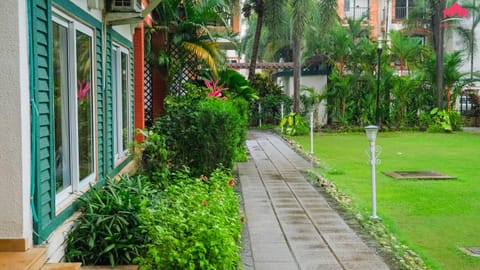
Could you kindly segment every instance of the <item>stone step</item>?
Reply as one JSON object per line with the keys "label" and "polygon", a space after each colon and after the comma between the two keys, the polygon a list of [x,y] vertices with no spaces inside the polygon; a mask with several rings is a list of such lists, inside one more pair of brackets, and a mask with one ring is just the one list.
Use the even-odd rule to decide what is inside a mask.
{"label": "stone step", "polygon": [[110,266],[83,266],[82,265],[81,270],[109,270],[113,269],[118,270],[136,270],[138,269],[138,265],[117,265],[113,268]]}
{"label": "stone step", "polygon": [[75,263],[49,263],[44,265],[40,270],[77,270],[81,269],[81,266],[82,264],[78,262],[73,262]]}
{"label": "stone step", "polygon": [[46,261],[45,254],[45,248],[33,248],[26,251],[20,252],[0,252],[0,269],[17,270],[39,270],[44,265]]}

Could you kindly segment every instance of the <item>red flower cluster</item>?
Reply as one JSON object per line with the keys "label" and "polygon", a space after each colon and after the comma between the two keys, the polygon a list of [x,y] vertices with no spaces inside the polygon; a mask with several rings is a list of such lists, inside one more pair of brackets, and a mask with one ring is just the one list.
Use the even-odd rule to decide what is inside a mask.
{"label": "red flower cluster", "polygon": [[228,182],[229,187],[230,186],[234,186],[235,185],[235,181],[232,177]]}
{"label": "red flower cluster", "polygon": [[227,90],[228,90],[228,88],[224,88],[223,85],[224,84],[218,85],[219,80],[215,80],[212,78],[209,80],[205,80],[205,82],[204,82],[207,88],[210,89],[210,92],[208,96],[213,97],[223,97],[222,92],[222,91]]}

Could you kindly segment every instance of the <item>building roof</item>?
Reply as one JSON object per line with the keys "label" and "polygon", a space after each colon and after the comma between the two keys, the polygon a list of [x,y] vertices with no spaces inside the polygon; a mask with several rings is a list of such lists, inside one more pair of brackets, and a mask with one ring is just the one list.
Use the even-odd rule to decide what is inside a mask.
{"label": "building roof", "polygon": [[[257,62],[256,64],[256,68],[259,69],[292,69],[293,67],[293,62]],[[237,69],[248,69],[250,65],[250,63],[229,63],[226,65],[230,68]]]}

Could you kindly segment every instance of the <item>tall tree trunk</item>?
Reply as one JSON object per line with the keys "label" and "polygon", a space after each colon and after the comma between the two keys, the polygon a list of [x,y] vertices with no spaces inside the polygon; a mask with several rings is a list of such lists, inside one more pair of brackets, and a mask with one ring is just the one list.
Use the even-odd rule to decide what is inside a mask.
{"label": "tall tree trunk", "polygon": [[264,1],[258,1],[256,9],[257,17],[257,21],[255,34],[252,47],[252,52],[251,56],[248,76],[248,80],[251,82],[253,81],[255,73],[259,47],[260,40],[262,28],[263,27],[264,11]]}
{"label": "tall tree trunk", "polygon": [[475,32],[474,25],[475,27],[476,13],[476,0],[473,0],[473,6],[471,14],[472,14],[472,24],[471,28],[470,45],[470,80],[473,80],[474,59],[474,44]]}
{"label": "tall tree trunk", "polygon": [[300,112],[300,90],[301,68],[301,34],[299,33],[295,33],[293,39],[293,77],[294,99],[293,110],[296,114]]}
{"label": "tall tree trunk", "polygon": [[294,104],[293,108],[294,112],[299,113],[300,111],[300,91],[301,69],[301,52],[302,40],[304,31],[307,21],[308,8],[309,4],[309,0],[294,0],[291,2],[293,10],[293,66],[294,64],[293,70],[294,84],[293,82],[294,92]]}
{"label": "tall tree trunk", "polygon": [[445,6],[445,0],[439,0],[434,3],[434,8],[433,21],[432,25],[434,38],[434,45],[436,56],[436,70],[437,102],[437,106],[439,110],[443,110],[443,105],[444,83],[443,76],[444,70],[443,63],[443,59],[444,47],[443,49],[444,41],[444,30],[441,24],[442,17]]}
{"label": "tall tree trunk", "polygon": [[446,91],[447,101],[447,111],[450,112],[451,110],[451,88],[449,87],[448,86]]}

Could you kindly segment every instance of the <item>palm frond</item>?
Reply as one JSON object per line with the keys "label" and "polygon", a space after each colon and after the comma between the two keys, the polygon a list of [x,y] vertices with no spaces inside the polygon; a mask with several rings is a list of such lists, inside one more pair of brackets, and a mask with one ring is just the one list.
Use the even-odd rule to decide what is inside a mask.
{"label": "palm frond", "polygon": [[212,71],[215,74],[217,74],[217,70],[215,62],[214,57],[206,48],[196,43],[186,42],[186,41],[182,43],[182,47],[192,54],[196,56],[197,58],[202,60]]}

